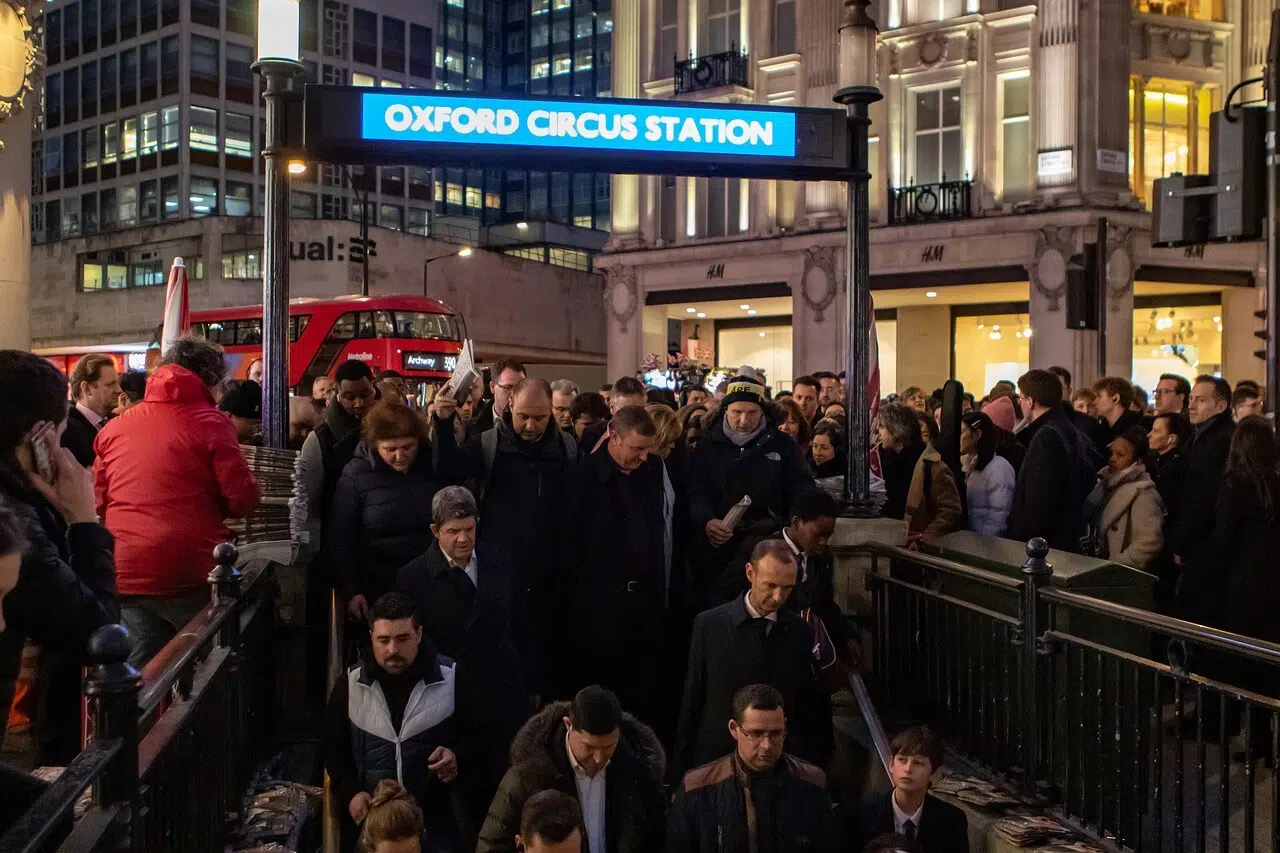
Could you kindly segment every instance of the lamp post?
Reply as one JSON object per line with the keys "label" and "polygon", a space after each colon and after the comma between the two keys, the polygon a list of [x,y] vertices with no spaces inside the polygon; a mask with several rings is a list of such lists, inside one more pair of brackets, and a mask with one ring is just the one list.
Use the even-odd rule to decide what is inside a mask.
{"label": "lamp post", "polygon": [[[369,236],[369,189],[367,183],[362,187],[358,185],[350,168],[344,164],[343,168],[350,184],[357,193],[358,200],[361,206],[360,227],[360,239],[362,247],[362,283],[361,296],[370,296]],[[367,178],[367,173],[362,173],[362,178]]]}
{"label": "lamp post", "polygon": [[443,254],[425,260],[423,266],[423,295],[428,296],[428,269],[431,263],[449,258],[459,257],[464,259],[473,256],[474,250],[468,246],[464,246],[457,251]]}
{"label": "lamp post", "polygon": [[263,434],[267,447],[286,448],[288,439],[288,385],[289,236],[290,204],[286,143],[287,103],[301,97],[300,81],[304,72],[300,57],[300,0],[258,0],[257,60],[252,69],[263,77],[266,120],[264,157],[266,194],[264,203],[263,350],[264,365]]}
{"label": "lamp post", "polygon": [[869,370],[868,354],[870,321],[869,226],[869,105],[884,97],[875,85],[877,28],[867,11],[870,0],[844,0],[844,12],[839,30],[839,88],[833,100],[846,107],[851,160],[847,182],[846,297],[846,386],[848,390],[847,459],[843,495],[846,514],[851,517],[872,517],[876,513],[870,494],[870,404],[868,384]]}

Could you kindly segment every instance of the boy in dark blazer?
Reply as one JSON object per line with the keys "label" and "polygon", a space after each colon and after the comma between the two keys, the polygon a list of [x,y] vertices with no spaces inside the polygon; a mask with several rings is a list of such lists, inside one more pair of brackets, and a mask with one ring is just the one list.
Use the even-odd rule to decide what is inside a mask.
{"label": "boy in dark blazer", "polygon": [[914,840],[925,853],[969,853],[967,818],[962,810],[927,793],[933,778],[942,767],[945,757],[945,744],[939,735],[923,725],[904,730],[891,741],[893,790],[865,802],[852,818],[851,837],[858,841],[852,848],[861,850],[870,840],[883,834],[898,834]]}

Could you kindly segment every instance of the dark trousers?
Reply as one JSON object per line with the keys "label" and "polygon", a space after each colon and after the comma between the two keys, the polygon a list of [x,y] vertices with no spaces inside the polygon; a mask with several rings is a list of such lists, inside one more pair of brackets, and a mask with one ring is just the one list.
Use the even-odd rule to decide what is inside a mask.
{"label": "dark trousers", "polygon": [[122,620],[129,633],[132,646],[129,663],[140,670],[172,640],[185,625],[211,603],[211,594],[207,591],[201,591],[181,596],[121,596],[120,601]]}

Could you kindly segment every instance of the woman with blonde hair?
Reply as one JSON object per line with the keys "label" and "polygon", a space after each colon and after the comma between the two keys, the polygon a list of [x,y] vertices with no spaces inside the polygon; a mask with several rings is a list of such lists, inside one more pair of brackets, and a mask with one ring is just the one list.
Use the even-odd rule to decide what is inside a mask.
{"label": "woman with blonde hair", "polygon": [[378,783],[362,827],[358,848],[359,853],[423,853],[424,822],[422,812],[412,795],[396,780],[386,779]]}
{"label": "woman with blonde hair", "polygon": [[681,434],[681,425],[676,411],[665,404],[659,403],[650,403],[644,407],[658,428],[652,452],[665,459],[669,456],[677,440]]}

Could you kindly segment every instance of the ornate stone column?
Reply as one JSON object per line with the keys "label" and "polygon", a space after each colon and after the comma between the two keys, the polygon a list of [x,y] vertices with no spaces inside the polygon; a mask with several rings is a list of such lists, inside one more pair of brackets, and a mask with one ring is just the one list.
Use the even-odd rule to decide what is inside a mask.
{"label": "ornate stone column", "polygon": [[38,108],[39,98],[34,87],[38,67],[37,35],[34,25],[37,13],[23,0],[0,0],[0,257],[5,261],[0,266],[0,348],[28,349],[30,345],[29,284],[31,241],[30,203],[33,109]]}
{"label": "ornate stone column", "polygon": [[1059,198],[1066,200],[1078,195],[1076,184],[1078,172],[1077,132],[1079,36],[1079,0],[1042,0],[1038,16],[1038,42],[1034,57],[1034,71],[1032,78],[1037,102],[1038,126],[1038,147],[1040,151],[1070,151],[1073,159],[1070,171],[1055,175],[1041,175],[1037,169],[1037,185],[1041,198],[1049,203]]}
{"label": "ornate stone column", "polygon": [[605,270],[604,300],[607,322],[607,360],[609,381],[620,376],[633,374],[642,359],[642,301],[635,267],[617,266]]}

